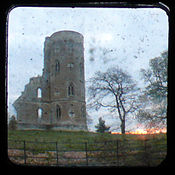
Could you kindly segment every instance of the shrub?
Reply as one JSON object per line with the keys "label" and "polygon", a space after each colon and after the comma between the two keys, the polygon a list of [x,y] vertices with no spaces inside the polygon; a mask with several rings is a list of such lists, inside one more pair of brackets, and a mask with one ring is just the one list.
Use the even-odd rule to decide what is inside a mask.
{"label": "shrub", "polygon": [[110,127],[105,126],[105,122],[106,121],[102,120],[101,116],[99,119],[99,123],[95,126],[97,129],[96,131],[100,133],[103,133],[108,131]]}
{"label": "shrub", "polygon": [[9,125],[10,126],[8,126],[10,130],[16,130],[17,128],[17,122],[15,118],[15,116],[13,116],[10,118]]}

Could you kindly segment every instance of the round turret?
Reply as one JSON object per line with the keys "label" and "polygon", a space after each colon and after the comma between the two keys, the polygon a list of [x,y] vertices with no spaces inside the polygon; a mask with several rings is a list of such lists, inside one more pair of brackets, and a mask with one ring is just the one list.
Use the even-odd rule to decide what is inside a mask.
{"label": "round turret", "polygon": [[[45,66],[44,70],[46,70],[45,74],[46,74],[49,81],[48,91],[50,99],[52,102],[53,116],[52,123],[56,122],[60,123],[60,120],[67,122],[72,122],[81,121],[81,119],[85,120],[86,113],[85,106],[85,91],[84,68],[84,56],[83,37],[80,33],[72,31],[61,31],[53,34],[49,37],[46,38],[45,47]],[[61,116],[57,121],[58,112],[57,108],[59,108],[59,112]],[[48,77],[49,74],[49,79]]]}

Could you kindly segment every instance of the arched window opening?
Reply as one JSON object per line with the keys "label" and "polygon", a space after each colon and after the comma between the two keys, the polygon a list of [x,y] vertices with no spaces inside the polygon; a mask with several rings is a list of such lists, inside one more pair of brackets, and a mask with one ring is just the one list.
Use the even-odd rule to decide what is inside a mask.
{"label": "arched window opening", "polygon": [[67,63],[67,67],[71,70],[73,69],[74,65],[73,63],[69,63],[68,65]]}
{"label": "arched window opening", "polygon": [[69,96],[73,96],[74,94],[74,87],[72,83],[71,83],[68,88],[68,94]]}
{"label": "arched window opening", "polygon": [[60,65],[59,61],[56,61],[55,68],[55,72],[59,72],[60,70]]}
{"label": "arched window opening", "polygon": [[37,90],[37,97],[40,98],[42,97],[42,90],[43,89],[39,88]]}
{"label": "arched window opening", "polygon": [[83,72],[83,65],[84,64],[80,63],[80,76]]}
{"label": "arched window opening", "polygon": [[42,112],[43,114],[42,108],[39,108],[38,111],[38,118],[41,119],[42,117]]}
{"label": "arched window opening", "polygon": [[57,119],[61,118],[61,109],[58,104],[56,107],[56,117]]}
{"label": "arched window opening", "polygon": [[75,115],[74,111],[70,110],[69,113],[69,117],[74,117]]}
{"label": "arched window opening", "polygon": [[60,50],[60,48],[58,44],[56,43],[55,42],[55,46],[54,50],[55,54],[58,54]]}
{"label": "arched window opening", "polygon": [[85,108],[83,105],[81,108],[82,118],[85,118],[86,117]]}

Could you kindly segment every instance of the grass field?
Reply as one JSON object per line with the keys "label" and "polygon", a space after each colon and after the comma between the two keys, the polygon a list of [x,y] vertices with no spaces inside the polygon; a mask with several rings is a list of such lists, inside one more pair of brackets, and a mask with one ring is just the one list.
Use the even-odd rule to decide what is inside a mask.
{"label": "grass field", "polygon": [[166,134],[161,134],[141,135],[133,135],[129,134],[123,135],[118,134],[102,133],[98,133],[79,131],[65,131],[39,130],[18,130],[14,131],[8,131],[8,139],[17,140],[36,141],[43,141],[56,142],[54,141],[61,142],[71,142],[69,143],[78,142],[96,142],[100,141],[117,140],[115,139],[124,140],[122,139],[131,140],[136,140],[149,139],[158,140],[164,143],[166,143]]}
{"label": "grass field", "polygon": [[[23,141],[25,140],[28,157],[35,155],[37,156],[43,153],[45,157],[45,161],[47,160],[55,159],[49,163],[52,164],[56,164],[56,152],[46,151],[47,150],[55,150],[55,143],[58,144],[59,152],[59,165],[65,161],[66,166],[69,163],[71,166],[73,163],[73,159],[77,161],[86,163],[88,156],[88,161],[95,164],[106,163],[110,165],[129,166],[156,166],[164,159],[166,155],[167,143],[167,139],[166,134],[142,135],[125,135],[105,133],[80,132],[60,131],[55,131],[47,130],[49,131],[29,130],[18,130],[14,131],[8,131],[8,147],[21,149],[22,150],[24,146]],[[39,157],[37,160],[27,158],[28,163],[32,160],[31,162],[35,162],[35,164],[38,164]],[[18,156],[23,158],[24,151],[18,152]],[[11,148],[10,153],[12,156],[14,153]],[[76,159],[80,157],[81,161]],[[119,141],[119,145],[115,144]],[[87,143],[87,149],[85,147]]]}

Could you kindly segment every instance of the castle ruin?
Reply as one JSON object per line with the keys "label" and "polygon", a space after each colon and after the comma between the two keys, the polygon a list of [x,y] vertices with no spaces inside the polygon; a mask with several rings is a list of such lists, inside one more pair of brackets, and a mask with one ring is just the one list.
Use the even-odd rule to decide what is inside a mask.
{"label": "castle ruin", "polygon": [[50,37],[46,37],[44,45],[44,67],[42,75],[37,77],[32,77],[19,98],[13,104],[17,112],[17,120],[19,129],[45,129],[49,128],[61,130],[87,130],[86,119],[85,87],[84,68],[84,49],[83,44],[84,40],[82,35],[80,33],[72,31],[60,31],[53,34]]}

